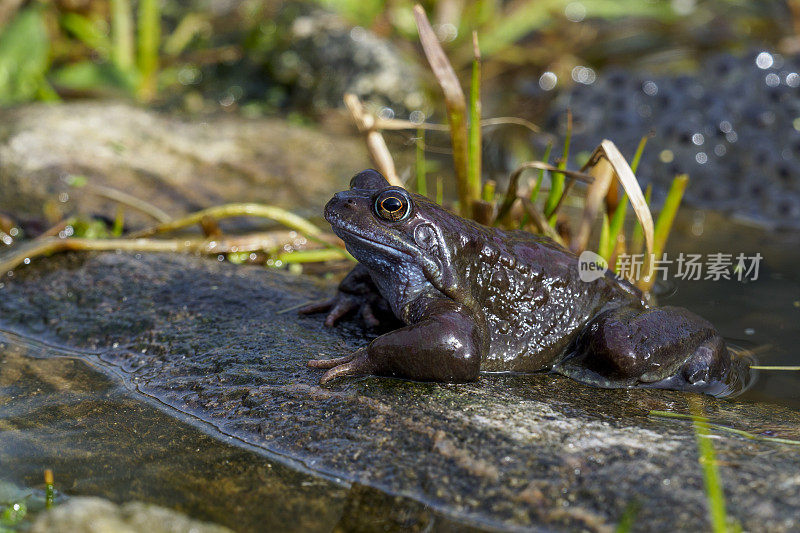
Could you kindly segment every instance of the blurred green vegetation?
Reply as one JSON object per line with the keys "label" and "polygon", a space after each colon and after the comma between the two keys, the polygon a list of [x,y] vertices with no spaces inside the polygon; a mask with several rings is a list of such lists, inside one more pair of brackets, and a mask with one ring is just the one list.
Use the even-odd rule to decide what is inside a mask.
{"label": "blurred green vegetation", "polygon": [[[9,3],[0,10],[0,106],[36,100],[113,95],[190,107],[216,90],[217,96],[230,88],[232,100],[259,102],[262,110],[275,110],[292,90],[282,86],[269,62],[277,60],[270,54],[286,49],[290,22],[316,6],[332,10],[354,25],[359,25],[392,40],[421,62],[410,0],[245,0],[228,9],[200,9],[199,3],[170,0],[55,0],[51,2],[31,0]],[[798,11],[797,0],[583,0],[429,0],[422,2],[456,70],[466,78],[472,63],[472,31],[479,32],[485,77],[490,80],[507,71],[533,75],[545,68],[561,74],[582,63],[598,67],[609,62],[637,61],[658,53],[685,50],[731,49],[755,41],[776,43],[792,35],[800,24],[794,16]],[[216,105],[225,105],[225,96],[214,98]]]}

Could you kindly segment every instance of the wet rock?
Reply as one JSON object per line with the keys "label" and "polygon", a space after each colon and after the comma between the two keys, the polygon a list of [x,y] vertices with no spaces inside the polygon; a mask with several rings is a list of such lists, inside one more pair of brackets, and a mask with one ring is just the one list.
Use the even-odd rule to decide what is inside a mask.
{"label": "wet rock", "polygon": [[654,183],[657,194],[664,194],[675,174],[688,173],[690,180],[685,199],[690,204],[729,211],[738,216],[774,226],[800,228],[800,56],[785,57],[762,50],[739,57],[725,54],[713,56],[702,65],[696,76],[665,76],[618,70],[605,71],[591,86],[579,84],[558,99],[550,121],[554,130],[565,133],[564,112],[569,107],[574,115],[573,153],[592,150],[604,137],[613,140],[628,157],[632,156],[641,137],[652,131],[656,134],[647,144],[638,174],[643,184]]}
{"label": "wet rock", "polygon": [[[707,511],[695,437],[690,424],[647,416],[650,410],[687,411],[687,395],[666,391],[593,389],[554,375],[482,375],[477,383],[461,385],[419,383],[377,378],[348,379],[323,388],[318,385],[319,373],[304,367],[309,358],[342,356],[366,342],[370,334],[353,324],[326,330],[317,316],[298,318],[291,310],[300,303],[328,296],[334,286],[280,272],[187,257],[106,253],[97,255],[66,255],[39,262],[4,279],[0,294],[1,326],[54,343],[82,348],[81,357],[115,369],[133,391],[150,396],[265,451],[302,462],[310,470],[418,501],[465,525],[511,529],[544,527],[609,531],[632,505],[640,506],[635,520],[649,529],[672,530],[707,521]],[[730,513],[747,529],[792,530],[800,527],[796,513],[800,498],[796,447],[720,434],[714,441]],[[789,409],[702,398],[705,411],[714,421],[759,433],[798,439],[800,414]],[[404,518],[393,517],[391,522],[422,528],[429,517],[410,505]],[[358,494],[351,501],[367,504],[377,498]]]}
{"label": "wet rock", "polygon": [[[349,23],[336,13],[320,8],[319,3],[300,0],[284,1],[271,0],[254,4],[235,2],[212,2],[208,41],[198,41],[205,47],[220,50],[240,50],[224,60],[186,66],[183,78],[190,89],[197,89],[218,107],[247,106],[252,110],[299,109],[323,112],[332,108],[343,107],[343,95],[351,91],[377,107],[387,106],[397,112],[417,109],[426,103],[415,58],[406,55],[388,39],[382,38],[366,28]],[[187,12],[206,12],[208,1],[177,4],[173,10],[176,25]]]}
{"label": "wet rock", "polygon": [[[192,210],[228,202],[254,201],[278,205],[305,215],[314,215],[333,192],[346,187],[350,176],[370,162],[361,140],[292,125],[281,119],[252,120],[234,117],[211,117],[189,121],[120,103],[74,103],[57,105],[36,105],[0,110],[0,211],[19,219],[38,219],[46,212],[51,219],[76,212],[115,217],[116,204],[68,185],[64,178],[70,175],[85,175],[92,184],[110,186],[149,202],[174,216]],[[130,209],[126,209],[126,222],[135,226],[153,221]]]}
{"label": "wet rock", "polygon": [[319,110],[329,107],[340,107],[345,93],[355,93],[365,100],[377,105],[395,107],[397,111],[418,109],[425,103],[416,68],[391,44],[362,27],[351,27],[335,14],[317,9],[301,15],[292,13],[287,45],[277,56],[273,68],[275,76],[278,80],[296,87],[292,98],[299,99]]}
{"label": "wet rock", "polygon": [[68,533],[80,531],[90,531],[94,533],[227,533],[233,531],[228,528],[191,519],[175,511],[139,502],[132,502],[121,505],[117,505],[107,500],[100,498],[79,497],[75,498],[44,513],[35,521],[30,530],[33,533]]}

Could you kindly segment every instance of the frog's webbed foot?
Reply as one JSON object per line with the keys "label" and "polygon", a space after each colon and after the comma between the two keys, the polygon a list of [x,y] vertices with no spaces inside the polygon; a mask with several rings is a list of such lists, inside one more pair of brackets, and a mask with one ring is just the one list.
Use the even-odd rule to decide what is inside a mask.
{"label": "frog's webbed foot", "polygon": [[371,374],[374,369],[369,360],[368,352],[365,347],[349,355],[337,358],[308,361],[307,366],[311,368],[329,369],[320,379],[320,384],[323,385],[328,382],[339,377],[348,376],[366,375]]}

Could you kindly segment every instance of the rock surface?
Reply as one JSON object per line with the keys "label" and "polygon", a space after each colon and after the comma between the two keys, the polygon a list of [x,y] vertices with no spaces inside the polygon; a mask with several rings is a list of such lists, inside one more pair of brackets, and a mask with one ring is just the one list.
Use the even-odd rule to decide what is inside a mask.
{"label": "rock surface", "polygon": [[[40,104],[0,110],[0,210],[20,219],[40,218],[46,210],[51,218],[76,212],[106,215],[113,219],[117,204],[68,186],[64,178],[70,175],[86,176],[91,184],[110,186],[149,202],[174,216],[188,211],[228,202],[254,201],[281,206],[305,215],[318,215],[318,209],[334,191],[346,188],[350,176],[370,164],[362,139],[328,134],[313,129],[292,125],[281,119],[245,119],[234,117],[220,117],[189,121],[120,103],[73,103],[54,106]],[[153,221],[128,208],[125,222],[135,225]]]}
{"label": "rock surface", "polygon": [[[692,529],[708,519],[693,427],[684,422],[649,417],[649,410],[687,411],[687,395],[672,392],[592,389],[553,375],[483,375],[477,383],[464,385],[426,384],[374,378],[341,381],[323,389],[316,384],[320,373],[305,368],[307,358],[340,356],[366,342],[367,333],[352,324],[326,330],[318,317],[297,318],[291,308],[326,295],[333,287],[303,277],[189,257],[105,253],[97,255],[67,255],[41,261],[6,278],[0,291],[1,326],[57,344],[83,348],[86,357],[116,368],[129,386],[261,449],[303,462],[310,470],[423,502],[442,514],[473,526],[509,529],[565,528],[610,531],[628,509],[638,508],[634,520],[652,530]],[[722,433],[714,441],[730,513],[748,530],[790,531],[800,528],[796,511],[800,503],[800,459],[794,446],[750,440]],[[715,421],[756,432],[798,439],[800,414],[786,409],[702,398],[706,413]],[[423,528],[411,515],[406,527]]]}
{"label": "rock surface", "polygon": [[[263,0],[255,3],[222,1],[191,0],[171,3],[168,17],[176,26],[186,15],[211,14],[204,22],[203,37],[188,44],[188,48],[197,57],[212,57],[215,50],[221,57],[216,60],[192,62],[192,54],[178,77],[184,85],[178,93],[200,92],[215,107],[244,106],[251,110],[299,109],[321,113],[343,106],[343,94],[352,92],[376,107],[387,106],[395,112],[407,112],[427,105],[420,78],[419,57],[367,28],[353,24],[343,16],[322,7],[320,2],[304,0]],[[372,20],[371,24],[381,32],[382,22]],[[360,19],[373,8],[367,7],[360,18],[357,13],[349,13]],[[190,107],[195,105],[190,98],[183,102]]]}

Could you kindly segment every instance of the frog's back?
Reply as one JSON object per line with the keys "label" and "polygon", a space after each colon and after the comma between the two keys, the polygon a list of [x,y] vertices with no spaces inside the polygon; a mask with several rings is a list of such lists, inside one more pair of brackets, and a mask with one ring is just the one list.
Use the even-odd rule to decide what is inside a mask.
{"label": "frog's back", "polygon": [[477,248],[470,278],[477,281],[472,294],[484,311],[491,336],[491,345],[489,353],[482,363],[482,369],[490,371],[532,371],[548,368],[559,360],[584,326],[602,310],[627,305],[640,305],[640,296],[634,289],[610,274],[592,282],[581,281],[578,272],[578,257],[547,238],[522,231],[506,231],[487,228],[482,239],[472,245]]}

